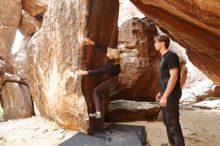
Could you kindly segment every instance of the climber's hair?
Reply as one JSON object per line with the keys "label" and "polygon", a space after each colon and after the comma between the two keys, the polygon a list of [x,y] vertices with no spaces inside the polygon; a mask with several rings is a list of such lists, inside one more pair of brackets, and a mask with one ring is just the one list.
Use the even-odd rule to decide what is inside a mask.
{"label": "climber's hair", "polygon": [[170,43],[170,38],[166,35],[158,35],[160,36],[156,36],[154,39],[155,42],[164,42],[165,43],[165,47],[168,48]]}

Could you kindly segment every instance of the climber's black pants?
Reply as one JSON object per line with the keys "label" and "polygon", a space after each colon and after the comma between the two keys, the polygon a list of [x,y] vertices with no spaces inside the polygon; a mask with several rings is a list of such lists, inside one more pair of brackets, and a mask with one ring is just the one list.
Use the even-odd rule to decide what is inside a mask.
{"label": "climber's black pants", "polygon": [[99,111],[100,113],[101,109],[100,104],[100,100],[99,95],[102,93],[108,92],[111,88],[116,87],[118,84],[119,86],[119,77],[117,76],[113,76],[115,77],[111,77],[107,80],[101,83],[97,86],[94,88],[93,93],[93,98],[96,110],[96,112]]}
{"label": "climber's black pants", "polygon": [[168,97],[167,102],[167,106],[162,108],[163,118],[164,123],[166,127],[167,134],[169,141],[169,143],[178,146],[185,146],[184,140],[180,124],[179,119],[179,100],[181,95],[172,95]]}

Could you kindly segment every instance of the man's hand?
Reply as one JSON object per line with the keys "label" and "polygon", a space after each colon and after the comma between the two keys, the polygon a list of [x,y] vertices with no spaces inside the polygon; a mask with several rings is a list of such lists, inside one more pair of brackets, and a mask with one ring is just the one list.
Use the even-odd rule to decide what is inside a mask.
{"label": "man's hand", "polygon": [[88,71],[78,70],[75,72],[77,76],[81,76],[88,75]]}
{"label": "man's hand", "polygon": [[156,97],[156,101],[160,101],[160,100],[162,96],[163,95],[159,92],[156,96],[155,99]]}
{"label": "man's hand", "polygon": [[163,96],[162,97],[160,100],[160,106],[165,107],[167,106],[167,97]]}
{"label": "man's hand", "polygon": [[90,38],[85,38],[83,43],[86,45],[95,45],[95,42],[89,39]]}

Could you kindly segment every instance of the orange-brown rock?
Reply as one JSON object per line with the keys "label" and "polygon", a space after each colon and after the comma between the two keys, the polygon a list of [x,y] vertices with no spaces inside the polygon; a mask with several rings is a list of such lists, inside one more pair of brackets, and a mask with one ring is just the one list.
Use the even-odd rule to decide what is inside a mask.
{"label": "orange-brown rock", "polygon": [[14,119],[31,117],[34,113],[33,109],[33,105],[28,87],[24,85],[20,85],[16,83],[14,83],[6,82],[2,87],[2,91],[1,95],[2,101],[2,107],[4,111],[4,118],[5,120]]}
{"label": "orange-brown rock", "polygon": [[203,1],[197,0],[141,0],[129,0],[132,2],[150,19],[158,26],[167,33],[176,41],[187,49],[187,54],[190,60],[196,66],[218,85],[220,84],[220,48],[219,50],[220,42],[220,1],[218,0]]}
{"label": "orange-brown rock", "polygon": [[112,101],[109,106],[109,110],[108,111],[106,120],[108,121],[115,122],[121,122],[134,121],[149,120],[153,120],[157,119],[157,117],[160,111],[160,107],[159,104],[155,103],[147,102],[139,102],[124,100],[114,100],[116,101]]}
{"label": "orange-brown rock", "polygon": [[22,14],[21,20],[19,25],[19,29],[22,34],[27,37],[32,35],[37,31],[39,30],[41,26],[41,22],[37,19],[34,17],[30,15],[26,12],[24,11]]}
{"label": "orange-brown rock", "polygon": [[157,34],[157,29],[152,22],[145,19],[133,18],[120,26],[118,38],[118,47],[121,51],[121,65],[122,71],[120,75],[121,86],[121,90],[117,94],[112,97],[112,99],[123,99],[139,101],[139,100],[148,101],[153,101],[158,91],[159,63],[159,53],[155,51],[154,44],[154,38]]}
{"label": "orange-brown rock", "polygon": [[47,8],[48,2],[48,0],[22,0],[21,2],[22,4],[22,8],[26,11],[32,16],[43,16]]}
{"label": "orange-brown rock", "polygon": [[17,53],[13,54],[12,61],[11,63],[14,67],[14,71],[13,69],[14,74],[20,77],[21,79],[26,80],[28,79],[29,73],[27,61],[27,46],[31,38],[30,36],[28,37],[24,37],[21,43],[20,49]]}
{"label": "orange-brown rock", "polygon": [[109,45],[112,47],[116,47],[117,33],[117,22],[119,3],[117,0],[99,0],[95,1],[81,0],[80,1],[76,0],[51,0],[46,11],[41,29],[33,35],[28,46],[28,63],[31,76],[29,80],[30,87],[33,98],[42,116],[47,117],[57,122],[63,127],[71,129],[78,130],[85,132],[89,132],[93,126],[89,123],[88,111],[91,111],[91,92],[95,84],[94,78],[82,77],[84,78],[77,78],[74,73],[74,70],[81,69],[91,69],[99,67],[104,64],[103,56],[91,46],[87,47],[82,45],[83,39],[86,36],[100,44],[105,45]]}
{"label": "orange-brown rock", "polygon": [[14,82],[24,84],[26,85],[27,83],[22,80],[21,79],[20,77],[14,74],[11,74],[7,72],[6,71],[7,68],[5,67],[7,66],[5,62],[4,61],[0,59],[0,88],[4,83],[5,82]]}
{"label": "orange-brown rock", "polygon": [[[117,90],[110,94],[112,100],[123,99],[139,101],[154,101],[158,90],[159,61],[160,57],[159,53],[155,51],[154,44],[154,37],[158,34],[157,29],[155,25],[150,21],[146,19],[132,18],[120,26],[118,38],[118,47],[121,51],[121,65],[122,71],[120,75],[121,86],[117,92]],[[187,56],[184,56],[185,52],[176,47],[176,43],[171,42],[169,49],[174,52],[179,56],[181,64],[181,86],[183,86],[186,80],[187,70],[185,66],[187,60]]]}
{"label": "orange-brown rock", "polygon": [[[25,118],[30,117],[34,114],[33,105],[31,98],[30,92],[28,86],[26,86],[27,84],[23,81],[22,81],[20,77],[13,74],[12,74],[5,72],[6,70],[6,63],[0,59],[0,78],[1,98],[1,107],[3,108],[4,112],[4,118],[5,120],[12,119]],[[22,84],[17,84],[20,83]]]}
{"label": "orange-brown rock", "polygon": [[5,80],[6,64],[4,61],[0,59],[0,87],[1,87]]}
{"label": "orange-brown rock", "polygon": [[188,70],[186,66],[186,62],[182,60],[180,60],[180,71],[181,69],[180,74],[181,79],[180,80],[180,85],[182,89],[183,87],[186,82],[187,78]]}
{"label": "orange-brown rock", "polygon": [[1,0],[0,3],[0,56],[2,56],[6,62],[7,64],[10,60],[10,58],[11,48],[13,44],[16,32],[17,29],[20,21],[22,8],[21,7],[21,0]]}

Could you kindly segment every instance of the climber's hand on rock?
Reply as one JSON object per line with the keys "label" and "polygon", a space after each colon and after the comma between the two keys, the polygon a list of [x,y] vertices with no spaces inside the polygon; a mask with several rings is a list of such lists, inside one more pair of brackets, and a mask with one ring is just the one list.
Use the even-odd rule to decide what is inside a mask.
{"label": "climber's hand on rock", "polygon": [[95,45],[95,42],[89,39],[90,38],[85,38],[84,40],[84,44],[87,45]]}

